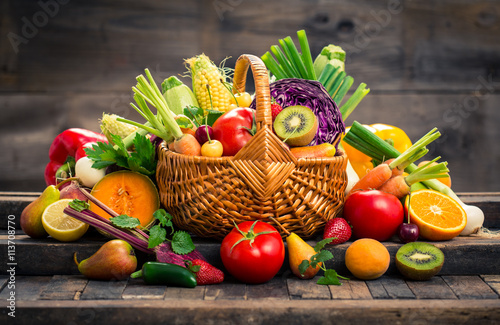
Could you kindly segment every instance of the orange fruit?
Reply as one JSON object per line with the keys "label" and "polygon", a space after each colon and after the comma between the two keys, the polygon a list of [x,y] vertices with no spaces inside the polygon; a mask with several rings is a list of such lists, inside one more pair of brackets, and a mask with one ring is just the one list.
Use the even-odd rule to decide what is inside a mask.
{"label": "orange fruit", "polygon": [[459,203],[450,197],[437,191],[428,189],[422,189],[411,193],[411,203],[409,195],[405,201],[405,210],[410,212],[410,221],[419,227],[420,235],[427,240],[439,241],[448,240],[458,236],[465,227],[467,222],[467,216],[465,211]]}
{"label": "orange fruit", "polygon": [[[445,185],[449,187],[451,187],[451,178],[448,172],[447,174],[446,172],[447,176],[448,177],[436,178],[436,179]],[[418,166],[419,167],[429,162],[430,161],[423,161],[419,163]],[[429,165],[429,167],[432,166],[439,164],[436,162],[434,162]]]}
{"label": "orange fruit", "polygon": [[374,239],[366,238],[355,240],[347,249],[345,255],[345,264],[349,271],[357,278],[363,280],[370,280],[378,278],[386,272],[390,263],[390,255],[386,247],[380,242]]}

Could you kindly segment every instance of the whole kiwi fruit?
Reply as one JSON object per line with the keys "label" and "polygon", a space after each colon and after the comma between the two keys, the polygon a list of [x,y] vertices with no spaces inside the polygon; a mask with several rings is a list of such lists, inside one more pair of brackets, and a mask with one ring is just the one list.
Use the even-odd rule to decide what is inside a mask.
{"label": "whole kiwi fruit", "polygon": [[285,108],[277,115],[273,125],[276,135],[288,145],[294,147],[306,146],[311,142],[316,134],[318,127],[318,121],[314,113],[310,108],[303,106],[290,106]]}
{"label": "whole kiwi fruit", "polygon": [[412,280],[428,280],[438,273],[442,268],[444,261],[444,253],[438,248],[431,244],[423,242],[410,242],[400,247],[396,254],[396,265],[401,274],[405,277]]}

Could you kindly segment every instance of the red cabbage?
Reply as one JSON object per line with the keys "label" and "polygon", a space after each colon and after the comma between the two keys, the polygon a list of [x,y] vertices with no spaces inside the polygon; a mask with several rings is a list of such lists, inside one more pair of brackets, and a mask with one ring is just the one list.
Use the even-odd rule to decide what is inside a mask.
{"label": "red cabbage", "polygon": [[[311,109],[315,114],[318,120],[319,125],[318,130],[310,145],[314,145],[324,143],[335,143],[338,147],[339,139],[345,131],[345,125],[338,107],[324,87],[319,81],[294,78],[286,78],[277,81],[270,84],[270,93],[272,98],[284,108],[296,105],[305,106]],[[255,99],[250,107],[255,109]]]}

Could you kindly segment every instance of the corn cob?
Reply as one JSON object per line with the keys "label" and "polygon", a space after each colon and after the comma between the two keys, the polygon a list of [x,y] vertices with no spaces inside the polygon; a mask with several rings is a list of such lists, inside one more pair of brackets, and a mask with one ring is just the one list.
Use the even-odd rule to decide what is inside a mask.
{"label": "corn cob", "polygon": [[100,127],[102,132],[107,138],[109,142],[113,144],[110,134],[118,135],[123,139],[127,137],[130,134],[138,130],[138,127],[131,125],[126,123],[120,122],[116,120],[119,116],[115,114],[109,114],[103,113],[102,119],[100,121]]}
{"label": "corn cob", "polygon": [[224,84],[226,81],[226,77],[222,71],[204,54],[202,54],[185,60],[185,63],[189,65],[193,84],[192,88],[200,107],[205,110],[211,109],[225,112],[225,111],[229,110],[230,100],[232,96],[228,89]]}

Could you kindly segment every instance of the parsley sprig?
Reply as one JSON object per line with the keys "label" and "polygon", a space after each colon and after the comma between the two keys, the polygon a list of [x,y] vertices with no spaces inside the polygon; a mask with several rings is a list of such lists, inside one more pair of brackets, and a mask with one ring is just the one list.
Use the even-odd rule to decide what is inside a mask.
{"label": "parsley sprig", "polygon": [[341,285],[339,278],[347,280],[349,279],[338,274],[335,270],[331,269],[327,269],[325,266],[325,262],[330,260],[334,258],[333,254],[328,250],[323,250],[325,246],[336,238],[327,238],[317,243],[314,248],[316,255],[311,256],[310,260],[303,260],[299,266],[299,273],[304,274],[309,267],[315,268],[319,265],[322,270],[324,271],[324,275],[318,279],[317,284],[324,285]]}
{"label": "parsley sprig", "polygon": [[135,151],[129,152],[121,137],[121,136],[110,134],[113,144],[102,142],[97,142],[97,144],[93,144],[91,148],[84,148],[85,152],[90,159],[94,161],[93,168],[100,169],[116,164],[118,166],[147,175],[153,175],[156,170],[157,163],[155,155],[155,147],[151,141],[145,136],[137,132],[133,140],[134,150]]}

